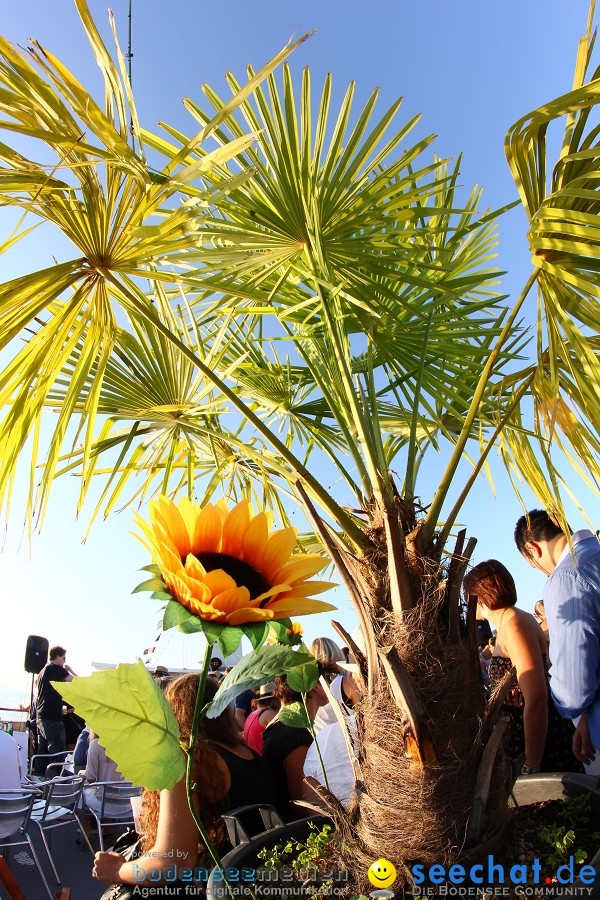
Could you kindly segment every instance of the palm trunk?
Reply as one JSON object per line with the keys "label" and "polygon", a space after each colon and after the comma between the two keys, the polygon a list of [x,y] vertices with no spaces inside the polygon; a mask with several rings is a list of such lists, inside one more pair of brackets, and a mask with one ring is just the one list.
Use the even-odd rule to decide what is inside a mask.
{"label": "palm trunk", "polygon": [[[507,677],[491,704],[486,701],[480,670],[473,603],[460,617],[460,585],[475,544],[460,533],[452,556],[442,564],[437,546],[420,546],[415,504],[396,497],[393,511],[369,510],[367,532],[373,547],[362,557],[353,556],[320,518],[304,494],[303,499],[358,612],[365,643],[365,653],[354,646],[364,683],[364,697],[357,711],[360,768],[362,773],[355,806],[346,812],[333,811],[350,852],[346,863],[364,889],[367,867],[380,856],[392,861],[406,884],[410,866],[417,862],[427,865],[472,862],[500,849],[505,831],[510,783],[508,768],[501,749],[501,728],[494,728],[503,696],[513,680]],[[337,625],[346,644],[352,642],[344,630]]]}

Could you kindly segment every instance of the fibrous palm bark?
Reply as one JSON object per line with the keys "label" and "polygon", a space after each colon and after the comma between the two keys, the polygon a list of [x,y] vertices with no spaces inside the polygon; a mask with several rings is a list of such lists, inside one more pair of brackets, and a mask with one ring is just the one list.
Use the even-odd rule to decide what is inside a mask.
{"label": "fibrous palm bark", "polygon": [[[508,674],[490,702],[485,696],[479,662],[474,605],[461,601],[461,582],[476,542],[460,532],[452,554],[442,563],[435,545],[420,546],[416,505],[396,496],[393,509],[386,512],[373,508],[368,511],[366,532],[373,547],[360,558],[353,554],[331,533],[304,493],[306,505],[360,616],[362,647],[337,623],[333,623],[358,660],[364,691],[363,699],[357,710],[360,771],[355,801],[347,812],[334,802],[330,808],[344,837],[342,844],[352,848],[344,859],[358,884],[364,883],[366,870],[378,855],[401,865],[399,874],[405,885],[410,884],[410,865],[417,861],[426,865],[472,863],[501,850],[507,820],[510,773],[500,745],[504,725],[496,723],[502,699],[513,682],[514,673]],[[394,609],[391,597],[395,591],[399,605]],[[394,571],[397,587],[390,589]]]}

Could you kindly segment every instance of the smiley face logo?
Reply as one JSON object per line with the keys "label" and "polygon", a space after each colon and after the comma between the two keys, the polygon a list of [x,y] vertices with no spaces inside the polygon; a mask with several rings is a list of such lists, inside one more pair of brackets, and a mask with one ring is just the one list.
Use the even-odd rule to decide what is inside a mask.
{"label": "smiley face logo", "polygon": [[377,888],[387,888],[395,881],[397,874],[395,867],[391,862],[383,858],[380,858],[372,863],[368,870],[367,874],[370,882]]}

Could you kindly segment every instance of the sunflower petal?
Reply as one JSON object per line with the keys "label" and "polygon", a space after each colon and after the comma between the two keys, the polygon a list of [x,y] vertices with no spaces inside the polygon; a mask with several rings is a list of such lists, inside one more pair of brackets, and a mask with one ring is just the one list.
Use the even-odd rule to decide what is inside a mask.
{"label": "sunflower petal", "polygon": [[272,534],[269,538],[263,560],[261,569],[268,581],[275,581],[281,569],[289,561],[296,544],[297,536],[296,528],[289,528],[283,529]]}
{"label": "sunflower petal", "polygon": [[196,521],[199,515],[197,507],[184,495],[178,502],[177,507],[187,532],[190,543],[192,542],[195,529]]}
{"label": "sunflower petal", "polygon": [[248,501],[243,500],[234,507],[228,514],[223,524],[220,551],[221,553],[241,558],[243,538],[250,521],[250,510]]}
{"label": "sunflower petal", "polygon": [[292,595],[281,599],[272,601],[266,608],[272,611],[275,618],[279,618],[304,615],[335,610],[335,606],[322,601],[303,598],[296,598]]}
{"label": "sunflower petal", "polygon": [[161,494],[156,501],[151,501],[149,505],[151,521],[164,531],[170,538],[177,552],[181,558],[185,558],[191,549],[191,541],[184,521],[173,501]]}
{"label": "sunflower petal", "polygon": [[166,571],[171,571],[179,575],[183,573],[184,569],[181,559],[174,551],[172,547],[162,541],[156,543],[154,557],[163,573]]}
{"label": "sunflower petal", "polygon": [[250,594],[247,588],[236,586],[232,588],[221,592],[214,596],[211,602],[214,609],[227,614],[237,611],[248,611],[248,605],[250,601]]}
{"label": "sunflower petal", "polygon": [[329,582],[315,581],[311,580],[288,587],[290,591],[293,591],[293,596],[304,597],[309,597],[314,594],[318,594],[338,586],[336,583]]}
{"label": "sunflower petal", "polygon": [[182,601],[181,605],[188,609],[192,613],[202,619],[212,618],[214,614],[212,606],[202,602],[195,597],[190,597],[184,604]]}
{"label": "sunflower petal", "polygon": [[200,602],[206,604],[207,606],[212,602],[213,592],[202,581],[192,577],[191,577],[184,572],[180,576],[180,580],[185,584],[192,597]]}
{"label": "sunflower petal", "polygon": [[273,597],[284,592],[289,592],[292,590],[292,586],[288,584],[283,583],[281,584],[277,584],[272,587],[255,598],[253,602],[259,603],[264,600],[268,598]]}
{"label": "sunflower petal", "polygon": [[218,552],[221,539],[223,520],[217,508],[211,504],[208,504],[197,518],[195,525],[195,529],[192,540],[192,551],[197,554],[208,552]]}
{"label": "sunflower petal", "polygon": [[305,554],[293,557],[278,573],[278,580],[287,582],[293,585],[298,581],[302,581],[313,576],[323,569],[328,564],[328,560],[321,556],[314,554]]}
{"label": "sunflower petal", "polygon": [[142,536],[133,532],[134,537],[141,542],[152,555],[154,554],[155,540],[155,534],[150,524],[146,523],[144,519],[137,513],[134,513],[135,518],[135,522],[142,532]]}
{"label": "sunflower petal", "polygon": [[272,612],[268,609],[254,609],[244,608],[231,613],[227,617],[228,624],[232,625],[241,625],[250,622],[257,622],[269,620],[273,618]]}
{"label": "sunflower petal", "polygon": [[174,573],[170,571],[166,571],[163,576],[167,587],[172,596],[185,606],[192,596],[191,590],[184,580]]}
{"label": "sunflower petal", "polygon": [[267,549],[268,535],[268,521],[265,513],[261,512],[251,520],[243,537],[242,552],[242,559],[254,568],[256,571],[263,572],[263,561]]}
{"label": "sunflower petal", "polygon": [[191,553],[187,556],[185,563],[185,572],[189,577],[203,582],[207,574],[206,570],[202,564],[197,558],[196,556]]}
{"label": "sunflower petal", "polygon": [[216,569],[209,572],[204,576],[203,583],[211,592],[214,597],[222,592],[237,588],[236,582],[223,569]]}

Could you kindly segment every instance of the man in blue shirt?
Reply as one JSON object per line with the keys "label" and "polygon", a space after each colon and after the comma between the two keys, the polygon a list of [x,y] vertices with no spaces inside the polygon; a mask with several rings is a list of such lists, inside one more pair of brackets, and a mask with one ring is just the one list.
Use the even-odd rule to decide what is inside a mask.
{"label": "man in blue shirt", "polygon": [[600,543],[590,530],[577,531],[568,538],[544,510],[533,510],[518,520],[514,534],[517,547],[528,563],[548,575],[543,596],[549,630],[551,661],[551,690],[556,707],[564,718],[580,718],[573,740],[573,753],[581,762],[590,763],[595,757],[595,748],[600,748]]}

